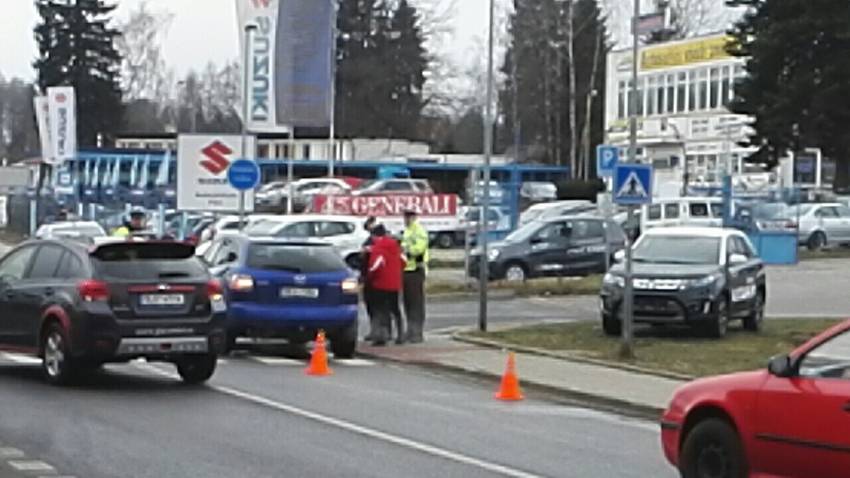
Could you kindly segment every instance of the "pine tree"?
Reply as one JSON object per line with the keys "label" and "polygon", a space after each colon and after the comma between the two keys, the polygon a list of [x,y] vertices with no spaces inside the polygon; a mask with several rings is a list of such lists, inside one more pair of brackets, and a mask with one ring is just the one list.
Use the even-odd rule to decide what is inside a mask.
{"label": "pine tree", "polygon": [[736,41],[728,48],[737,56],[748,58],[746,65],[747,76],[735,86],[736,97],[731,106],[733,112],[753,116],[755,133],[749,138],[749,144],[759,149],[750,159],[772,166],[789,151],[810,147],[820,147],[825,157],[838,161],[836,185],[847,185],[850,181],[850,128],[850,55],[850,2],[827,0],[728,0],[727,5],[748,7],[748,11],[732,31]]}
{"label": "pine tree", "polygon": [[108,4],[103,0],[35,0],[41,22],[34,29],[40,55],[33,65],[38,71],[38,86],[43,91],[52,86],[74,86],[76,90],[78,118],[78,141],[83,147],[96,145],[98,133],[108,141],[121,126],[122,112],[120,81],[121,58],[114,43],[120,33],[109,26],[109,15],[117,7]]}
{"label": "pine tree", "polygon": [[392,136],[414,139],[425,104],[423,97],[423,87],[425,83],[425,72],[428,67],[427,51],[424,47],[424,39],[417,10],[406,0],[401,0],[393,13],[389,26],[390,51],[392,55],[390,59],[391,76],[390,91],[392,118]]}

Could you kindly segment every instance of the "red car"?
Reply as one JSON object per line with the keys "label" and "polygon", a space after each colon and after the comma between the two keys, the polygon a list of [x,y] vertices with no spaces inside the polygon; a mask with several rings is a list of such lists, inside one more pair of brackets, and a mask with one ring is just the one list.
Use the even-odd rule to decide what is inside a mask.
{"label": "red car", "polygon": [[741,373],[698,380],[683,386],[677,390],[661,421],[661,436],[664,452],[669,462],[678,468],[683,478],[850,478],[850,320],[828,330],[787,355],[772,357],[766,370]]}

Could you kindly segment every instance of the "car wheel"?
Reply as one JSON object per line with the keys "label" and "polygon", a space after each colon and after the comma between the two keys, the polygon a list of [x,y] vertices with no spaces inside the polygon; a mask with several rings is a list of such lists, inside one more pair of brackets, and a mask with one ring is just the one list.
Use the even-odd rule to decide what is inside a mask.
{"label": "car wheel", "polygon": [[358,324],[355,320],[353,323],[330,337],[330,347],[335,359],[349,359],[354,358],[356,350],[358,334]]}
{"label": "car wheel", "polygon": [[444,249],[448,249],[452,248],[455,244],[454,238],[452,234],[442,233],[437,236],[437,247]]}
{"label": "car wheel", "polygon": [[744,450],[739,437],[733,428],[724,421],[717,419],[708,419],[697,424],[691,431],[685,439],[680,459],[680,472],[683,478],[745,478],[749,475],[747,462]]}
{"label": "car wheel", "polygon": [[75,377],[77,371],[70,357],[70,351],[68,339],[64,329],[57,322],[48,327],[47,332],[44,334],[42,346],[42,369],[45,379],[50,383],[56,385],[65,385],[71,383]]}
{"label": "car wheel", "polygon": [[215,371],[217,362],[217,357],[213,354],[207,354],[203,355],[188,355],[181,358],[176,362],[177,370],[184,383],[189,384],[199,384],[205,382],[210,379]]}
{"label": "car wheel", "polygon": [[510,282],[524,282],[527,277],[526,268],[520,263],[513,262],[507,265],[505,269],[505,279]]}
{"label": "car wheel", "polygon": [[827,242],[826,236],[823,232],[819,231],[812,234],[809,238],[807,242],[807,248],[812,251],[817,251],[821,249],[826,246]]}
{"label": "car wheel", "polygon": [[606,336],[621,336],[621,322],[617,318],[607,315],[602,315],[602,320],[603,330]]}
{"label": "car wheel", "polygon": [[765,312],[765,298],[763,292],[759,291],[756,296],[754,305],[750,316],[746,317],[743,321],[743,328],[748,331],[757,332],[761,330]]}
{"label": "car wheel", "polygon": [[705,325],[705,331],[707,336],[714,338],[723,338],[727,334],[729,319],[729,297],[724,296],[717,300],[715,316],[708,319]]}

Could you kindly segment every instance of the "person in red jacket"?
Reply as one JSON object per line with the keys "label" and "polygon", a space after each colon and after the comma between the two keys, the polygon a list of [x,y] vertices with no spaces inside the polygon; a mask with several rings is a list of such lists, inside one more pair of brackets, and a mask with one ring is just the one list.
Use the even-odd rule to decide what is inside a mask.
{"label": "person in red jacket", "polygon": [[[372,229],[373,241],[370,252],[367,280],[369,286],[373,293],[373,311],[377,317],[376,324],[377,330],[373,330],[373,344],[377,346],[384,346],[390,337],[390,321],[394,311],[398,310],[399,293],[402,287],[402,277],[404,266],[404,262],[400,245],[395,239],[387,235],[385,227],[379,224]],[[399,333],[402,337],[401,325],[399,323]]]}

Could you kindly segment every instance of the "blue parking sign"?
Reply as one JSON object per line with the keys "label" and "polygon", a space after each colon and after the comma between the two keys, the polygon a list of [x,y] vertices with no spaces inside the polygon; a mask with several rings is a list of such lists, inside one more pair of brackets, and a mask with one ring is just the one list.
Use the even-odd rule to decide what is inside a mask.
{"label": "blue parking sign", "polygon": [[609,145],[597,145],[597,175],[601,177],[604,176],[612,177],[615,167],[619,162],[620,150],[618,147]]}
{"label": "blue parking sign", "polygon": [[652,188],[653,170],[651,165],[641,164],[621,164],[616,166],[614,174],[613,197],[615,203],[625,205],[637,205],[648,204],[652,202]]}

